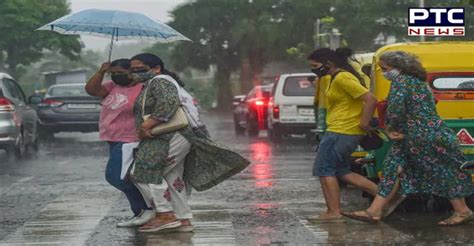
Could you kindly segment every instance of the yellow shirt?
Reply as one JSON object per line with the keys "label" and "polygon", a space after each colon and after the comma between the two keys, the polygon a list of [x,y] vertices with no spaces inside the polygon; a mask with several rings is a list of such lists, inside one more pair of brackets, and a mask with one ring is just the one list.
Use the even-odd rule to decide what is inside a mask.
{"label": "yellow shirt", "polygon": [[361,135],[366,133],[359,127],[363,108],[363,101],[359,99],[359,97],[370,91],[368,89],[361,85],[358,79],[350,73],[345,71],[340,71],[330,84],[326,92],[327,102],[327,116],[326,120],[327,126],[327,131],[351,135]]}

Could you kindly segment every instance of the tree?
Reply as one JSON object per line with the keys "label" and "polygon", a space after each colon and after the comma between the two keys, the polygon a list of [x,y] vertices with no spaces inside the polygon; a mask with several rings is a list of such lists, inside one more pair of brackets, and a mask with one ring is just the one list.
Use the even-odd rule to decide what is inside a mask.
{"label": "tree", "polygon": [[225,109],[229,108],[232,95],[229,84],[231,73],[239,68],[238,48],[228,43],[232,40],[232,33],[229,32],[236,19],[237,10],[234,1],[217,1],[203,0],[188,3],[179,7],[172,12],[174,20],[169,24],[194,41],[193,43],[183,42],[178,44],[173,55],[174,67],[179,70],[183,69],[189,66],[199,69],[206,70],[212,64],[216,65],[215,83],[218,103],[220,109]]}
{"label": "tree", "polygon": [[34,31],[39,27],[69,13],[70,12],[69,5],[66,0],[43,0],[39,1],[17,0],[4,0],[0,2],[0,29],[3,33],[0,36],[0,70],[5,70],[14,76],[18,76],[17,71],[18,64],[28,65],[42,59],[44,49],[57,50],[62,54],[71,59],[78,59],[82,47],[79,41],[79,36],[67,36],[45,31]]}

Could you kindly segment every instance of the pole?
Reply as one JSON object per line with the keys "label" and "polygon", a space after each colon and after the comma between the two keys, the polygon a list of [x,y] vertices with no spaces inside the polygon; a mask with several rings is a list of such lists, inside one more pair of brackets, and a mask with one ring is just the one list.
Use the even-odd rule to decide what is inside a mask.
{"label": "pole", "polygon": [[[111,62],[111,58],[113,45],[115,34],[117,32],[118,32],[118,28],[114,28],[112,32],[112,36],[109,50],[108,60],[109,64]],[[118,35],[118,33],[116,34]]]}
{"label": "pole", "polygon": [[320,44],[320,35],[319,37],[320,33],[320,19],[317,19],[315,25],[315,30],[316,36],[314,41],[315,45],[315,49],[319,48]]}

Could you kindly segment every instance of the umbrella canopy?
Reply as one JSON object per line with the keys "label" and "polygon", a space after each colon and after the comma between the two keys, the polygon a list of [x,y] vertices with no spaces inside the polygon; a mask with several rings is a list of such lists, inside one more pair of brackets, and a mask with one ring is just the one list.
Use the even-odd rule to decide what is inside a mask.
{"label": "umbrella canopy", "polygon": [[[159,21],[140,13],[115,10],[88,9],[62,17],[37,29],[38,30],[48,30],[57,32],[61,34],[78,35],[87,35],[111,38],[111,51],[114,39],[117,41],[124,39],[139,39],[156,41],[164,43],[178,41],[178,40],[191,41],[191,40],[169,26]],[[110,61],[110,52],[109,59]]]}

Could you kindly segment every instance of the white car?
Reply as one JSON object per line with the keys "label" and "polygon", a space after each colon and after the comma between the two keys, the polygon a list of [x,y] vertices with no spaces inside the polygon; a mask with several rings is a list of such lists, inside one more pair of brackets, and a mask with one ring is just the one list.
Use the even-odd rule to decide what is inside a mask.
{"label": "white car", "polygon": [[281,74],[275,85],[274,85],[268,109],[268,136],[273,141],[279,141],[283,135],[300,134],[304,134],[310,136],[312,130],[316,129],[316,125],[313,104],[315,92],[315,87],[313,83],[308,80],[308,77],[314,77],[314,73],[295,73],[293,74]]}

